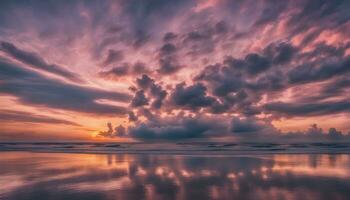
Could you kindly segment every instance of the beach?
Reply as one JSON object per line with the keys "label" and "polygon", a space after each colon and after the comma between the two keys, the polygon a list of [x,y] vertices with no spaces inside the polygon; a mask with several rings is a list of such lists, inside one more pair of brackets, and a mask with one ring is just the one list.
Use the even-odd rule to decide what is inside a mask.
{"label": "beach", "polygon": [[67,200],[84,199],[104,200],[125,199],[261,199],[308,199],[312,200],[333,199],[348,199],[350,194],[350,155],[342,153],[325,154],[309,153],[248,153],[240,155],[229,155],[218,152],[209,154],[205,152],[198,153],[146,153],[94,152],[70,152],[26,151],[22,150],[14,151],[0,151],[0,200],[6,200],[63,199]]}

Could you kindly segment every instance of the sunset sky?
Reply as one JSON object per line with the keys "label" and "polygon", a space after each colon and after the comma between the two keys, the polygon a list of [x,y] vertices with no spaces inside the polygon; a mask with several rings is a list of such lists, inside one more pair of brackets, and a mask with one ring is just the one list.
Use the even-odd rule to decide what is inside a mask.
{"label": "sunset sky", "polygon": [[177,141],[181,140],[214,141],[264,140],[273,141],[282,139],[307,141],[326,140],[350,140],[350,0],[344,0],[169,0],[100,0],[82,1],[56,0],[38,1],[5,0],[0,2],[0,141]]}

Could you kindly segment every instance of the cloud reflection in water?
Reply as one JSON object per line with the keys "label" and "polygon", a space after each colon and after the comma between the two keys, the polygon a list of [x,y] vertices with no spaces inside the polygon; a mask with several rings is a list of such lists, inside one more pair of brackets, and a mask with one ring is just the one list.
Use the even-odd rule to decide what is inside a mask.
{"label": "cloud reflection in water", "polygon": [[115,199],[306,199],[347,199],[350,194],[350,155],[291,155],[237,156],[188,156],[166,155],[89,154],[45,153],[2,152],[0,158],[0,199],[12,200],[59,199],[73,200],[78,199],[110,200]]}

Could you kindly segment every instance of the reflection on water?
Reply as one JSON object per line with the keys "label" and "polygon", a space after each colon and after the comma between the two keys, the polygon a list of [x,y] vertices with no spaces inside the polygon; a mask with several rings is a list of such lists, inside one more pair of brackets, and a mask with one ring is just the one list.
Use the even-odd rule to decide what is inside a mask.
{"label": "reflection on water", "polygon": [[89,200],[142,199],[279,199],[350,199],[350,155],[293,155],[233,156],[188,156],[166,155],[87,154],[48,153],[0,152],[0,199],[10,200],[65,199],[63,200],[80,199]]}

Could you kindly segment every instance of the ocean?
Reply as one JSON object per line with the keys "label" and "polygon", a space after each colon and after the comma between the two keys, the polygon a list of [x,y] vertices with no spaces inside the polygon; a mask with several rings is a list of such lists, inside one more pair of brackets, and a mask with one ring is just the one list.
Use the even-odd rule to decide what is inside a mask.
{"label": "ocean", "polygon": [[241,199],[298,200],[302,199],[313,200],[335,200],[350,199],[350,161],[349,144],[315,143],[294,144],[252,143],[239,144],[227,143],[180,143],[171,145],[163,144],[141,143],[137,144],[93,143],[2,143],[0,147],[0,200],[94,200],[139,199],[188,199],[192,200],[217,199]]}

